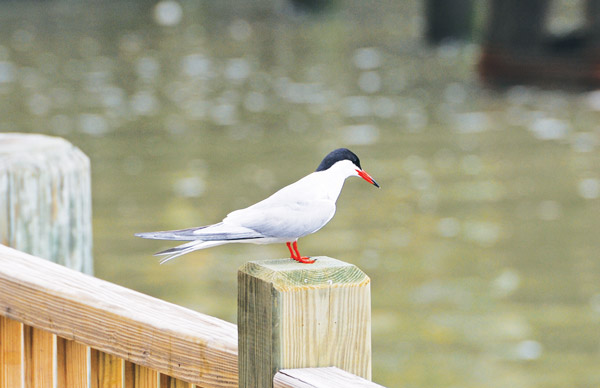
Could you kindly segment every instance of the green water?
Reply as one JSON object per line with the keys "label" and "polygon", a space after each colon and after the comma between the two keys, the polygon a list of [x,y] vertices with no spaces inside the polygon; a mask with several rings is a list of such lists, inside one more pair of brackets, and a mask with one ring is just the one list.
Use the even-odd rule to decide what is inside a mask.
{"label": "green water", "polygon": [[303,255],[326,255],[359,265],[372,279],[373,379],[389,387],[592,387],[600,385],[600,110],[599,92],[563,92],[517,87],[495,92],[481,87],[474,72],[478,46],[428,48],[422,42],[421,2],[368,2],[339,0],[337,11],[314,18],[293,17],[272,9],[267,2],[194,2],[157,7],[150,3],[7,2],[0,4],[0,131],[38,132],[66,137],[92,158],[95,272],[98,277],[234,322],[236,318],[236,270],[247,260],[287,257],[285,245],[230,245],[191,254],[162,266],[150,254],[173,244],[133,238],[135,232],[181,228],[217,222],[229,211],[252,204],[314,170],[326,152],[343,145],[358,153],[363,166],[383,187],[379,190],[357,179],[348,180],[338,203],[338,213],[324,229],[298,242]]}

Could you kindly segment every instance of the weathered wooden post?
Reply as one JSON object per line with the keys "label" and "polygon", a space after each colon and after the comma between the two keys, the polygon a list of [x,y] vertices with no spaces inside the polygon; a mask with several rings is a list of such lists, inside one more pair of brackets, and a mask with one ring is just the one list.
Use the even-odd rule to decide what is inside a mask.
{"label": "weathered wooden post", "polygon": [[0,135],[0,243],[89,274],[93,272],[92,252],[91,217],[90,163],[86,155],[64,139],[35,134],[5,133]]}
{"label": "weathered wooden post", "polygon": [[303,264],[287,259],[248,262],[238,271],[238,298],[239,388],[261,388],[273,386],[273,377],[279,369],[334,366],[370,380],[371,376],[371,331],[370,278],[354,265],[327,257],[318,257],[315,264]]}
{"label": "weathered wooden post", "polygon": [[[89,158],[64,139],[35,134],[5,133],[0,135],[0,243],[89,274],[93,272],[92,254],[90,168]],[[28,360],[25,369],[21,368],[21,360],[12,356],[1,361],[8,368],[0,374],[0,386],[21,386],[21,380],[28,386],[51,386],[52,380],[51,365],[54,337],[50,332],[24,326],[19,322],[0,316],[0,342],[9,343],[11,355],[25,353]],[[82,345],[74,344],[73,349],[86,351]],[[63,343],[57,340],[57,349]],[[43,372],[33,374],[37,369]]]}

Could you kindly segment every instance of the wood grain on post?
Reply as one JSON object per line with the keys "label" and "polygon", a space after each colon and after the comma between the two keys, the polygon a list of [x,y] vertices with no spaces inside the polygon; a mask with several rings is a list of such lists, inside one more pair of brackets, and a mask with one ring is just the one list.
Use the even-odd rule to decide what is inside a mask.
{"label": "wood grain on post", "polygon": [[82,388],[88,388],[88,347],[74,341],[56,337],[56,341],[57,387]]}
{"label": "wood grain on post", "polygon": [[173,378],[173,377],[162,374],[161,373],[159,377],[160,381],[160,388],[192,388],[196,387],[196,386],[186,382],[184,382],[178,379]]}
{"label": "wood grain on post", "polygon": [[91,354],[91,388],[101,388],[105,387],[116,388],[123,388],[123,380],[124,360],[113,355],[92,349]]}
{"label": "wood grain on post", "polygon": [[0,388],[12,388],[21,386],[23,375],[23,335],[23,325],[19,322],[0,316],[0,344],[3,344],[0,347]]}
{"label": "wood grain on post", "polygon": [[287,259],[249,262],[238,271],[238,323],[239,373],[240,387],[249,388],[272,387],[274,374],[280,369],[335,366],[366,379],[371,379],[371,337],[370,280],[367,275],[355,266],[329,257],[318,257],[315,264],[303,264]]}
{"label": "wood grain on post", "polygon": [[125,362],[125,387],[138,388],[158,388],[159,380],[159,374],[154,370],[138,365],[129,362]]}
{"label": "wood grain on post", "polygon": [[41,388],[53,388],[53,373],[54,339],[51,333],[24,325],[23,330],[24,344],[25,378],[26,386]]}
{"label": "wood grain on post", "polygon": [[93,272],[92,252],[91,215],[90,163],[86,155],[64,139],[36,134],[6,133],[0,135],[0,243],[89,274]]}

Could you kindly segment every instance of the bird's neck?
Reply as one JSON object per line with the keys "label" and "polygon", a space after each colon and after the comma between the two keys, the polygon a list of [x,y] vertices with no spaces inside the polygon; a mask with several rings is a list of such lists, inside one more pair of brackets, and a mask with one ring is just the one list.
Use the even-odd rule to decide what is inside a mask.
{"label": "bird's neck", "polygon": [[326,170],[313,173],[315,176],[315,180],[314,184],[319,197],[331,200],[335,202],[339,196],[344,184],[345,180],[348,177],[335,173],[335,171]]}

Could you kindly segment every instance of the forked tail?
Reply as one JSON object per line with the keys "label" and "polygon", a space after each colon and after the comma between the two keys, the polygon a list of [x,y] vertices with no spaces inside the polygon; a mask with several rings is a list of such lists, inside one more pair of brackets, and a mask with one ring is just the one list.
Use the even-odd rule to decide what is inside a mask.
{"label": "forked tail", "polygon": [[220,245],[228,243],[225,241],[208,241],[196,240],[156,253],[155,256],[167,256],[160,260],[160,264],[163,264],[173,259],[196,250],[207,248]]}

